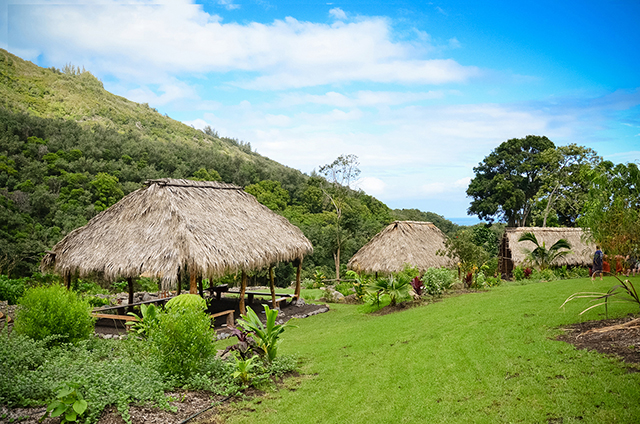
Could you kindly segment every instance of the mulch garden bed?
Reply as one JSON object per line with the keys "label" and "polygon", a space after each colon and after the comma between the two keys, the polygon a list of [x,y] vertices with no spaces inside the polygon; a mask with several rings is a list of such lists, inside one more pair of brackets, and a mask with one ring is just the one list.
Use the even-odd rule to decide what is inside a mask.
{"label": "mulch garden bed", "polygon": [[556,337],[556,340],[564,341],[572,344],[579,349],[594,350],[600,353],[611,355],[618,357],[627,363],[636,364],[640,364],[640,321],[632,322],[638,319],[639,315],[629,315],[625,317],[617,319],[609,319],[577,323],[563,328],[564,333]]}

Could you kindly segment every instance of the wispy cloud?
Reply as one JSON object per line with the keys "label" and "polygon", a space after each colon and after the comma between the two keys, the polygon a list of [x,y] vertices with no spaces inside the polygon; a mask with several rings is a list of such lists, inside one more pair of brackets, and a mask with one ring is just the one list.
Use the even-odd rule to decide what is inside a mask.
{"label": "wispy cloud", "polygon": [[346,14],[342,9],[338,8],[333,8],[329,10],[329,15],[338,20],[344,20],[348,19]]}
{"label": "wispy cloud", "polygon": [[[267,24],[257,23],[223,23],[220,16],[208,14],[201,7],[186,0],[178,0],[165,4],[155,4],[140,0],[126,3],[110,2],[81,6],[49,3],[20,6],[20,12],[8,17],[13,30],[9,42],[13,49],[31,49],[30,56],[43,56],[53,63],[66,63],[71,59],[92,69],[141,81],[150,73],[158,75],[175,75],[181,72],[206,73],[250,72],[258,73],[258,77],[234,81],[237,86],[250,89],[281,89],[358,81],[411,84],[440,84],[466,81],[480,74],[480,70],[472,66],[464,66],[452,59],[435,59],[425,56],[430,48],[428,44],[394,40],[389,20],[376,17],[363,17],[356,22],[325,24],[300,21],[290,17]],[[341,16],[344,12],[336,8],[333,16]]]}

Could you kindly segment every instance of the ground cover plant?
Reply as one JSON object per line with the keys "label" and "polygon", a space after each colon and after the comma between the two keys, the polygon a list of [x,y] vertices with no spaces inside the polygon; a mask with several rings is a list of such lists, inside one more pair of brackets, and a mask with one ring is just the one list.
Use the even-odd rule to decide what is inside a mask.
{"label": "ground cover plant", "polygon": [[[493,423],[497,422],[592,423],[613,422],[634,423],[640,415],[640,374],[618,360],[592,351],[577,350],[574,346],[555,339],[569,324],[604,318],[604,310],[591,310],[580,316],[587,303],[572,302],[560,308],[565,299],[573,293],[586,290],[605,292],[618,281],[606,276],[604,281],[592,282],[586,278],[521,285],[501,285],[490,290],[445,297],[441,301],[381,316],[361,313],[357,305],[335,304],[330,312],[297,322],[298,328],[287,330],[287,343],[281,347],[281,353],[297,353],[304,359],[301,377],[287,381],[288,388],[251,402],[229,407],[224,414],[228,423],[246,423],[251,422],[280,423],[317,422],[329,423],[452,422]],[[623,316],[638,309],[631,304],[614,304],[609,309],[609,317]],[[637,287],[640,277],[631,277]]]}

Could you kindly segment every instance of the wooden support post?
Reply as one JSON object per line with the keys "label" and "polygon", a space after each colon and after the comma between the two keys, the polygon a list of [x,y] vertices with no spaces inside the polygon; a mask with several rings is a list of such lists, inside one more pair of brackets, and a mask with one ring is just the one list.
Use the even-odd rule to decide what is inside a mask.
{"label": "wooden support post", "polygon": [[196,277],[196,274],[194,270],[190,270],[189,274],[190,276],[190,289],[189,293],[192,294],[196,294],[198,293]]}
{"label": "wooden support post", "polygon": [[70,290],[71,286],[71,275],[69,271],[63,273],[63,282],[65,287],[69,290]]}
{"label": "wooden support post", "polygon": [[203,298],[204,298],[203,279],[203,277],[199,275],[197,278],[197,286],[198,284],[199,295]]}
{"label": "wooden support post", "polygon": [[270,284],[270,288],[272,299],[272,308],[274,309],[277,307],[276,304],[275,285],[274,282],[274,271],[273,266],[270,266],[269,271]]}
{"label": "wooden support post", "polygon": [[182,285],[182,274],[180,269],[178,272],[177,294],[178,295],[182,294],[181,293]]}
{"label": "wooden support post", "polygon": [[294,265],[297,261],[296,281],[295,296],[296,299],[300,299],[301,289],[301,276],[302,262],[303,258],[301,258],[294,261]]}
{"label": "wooden support post", "polygon": [[[129,294],[128,299],[128,305],[130,305],[135,302],[134,301],[134,287],[133,282],[134,284],[133,278],[129,277],[128,279],[127,277],[128,286],[128,290]],[[132,306],[128,306],[127,311],[129,312],[133,312],[133,308]]]}
{"label": "wooden support post", "polygon": [[245,298],[244,300],[247,283],[247,275],[244,270],[243,272],[242,270],[242,275],[241,288],[239,302],[239,307],[241,315],[245,315],[246,314],[245,303]]}

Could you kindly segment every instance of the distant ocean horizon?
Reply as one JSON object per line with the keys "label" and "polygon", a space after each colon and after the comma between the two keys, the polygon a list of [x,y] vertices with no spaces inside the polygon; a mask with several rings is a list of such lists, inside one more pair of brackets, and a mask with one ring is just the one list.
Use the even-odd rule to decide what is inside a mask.
{"label": "distant ocean horizon", "polygon": [[458,225],[465,226],[471,226],[482,222],[484,221],[482,221],[476,217],[459,217],[455,218],[445,218],[447,219]]}

